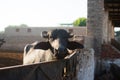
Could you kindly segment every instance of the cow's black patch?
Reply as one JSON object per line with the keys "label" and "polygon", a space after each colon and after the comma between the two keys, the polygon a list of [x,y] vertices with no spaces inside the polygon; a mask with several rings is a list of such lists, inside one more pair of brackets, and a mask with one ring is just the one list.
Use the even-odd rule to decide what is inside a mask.
{"label": "cow's black patch", "polygon": [[83,45],[79,43],[74,41],[69,41],[71,42],[68,42],[67,48],[71,50],[78,49],[83,49],[85,47]]}
{"label": "cow's black patch", "polygon": [[34,47],[34,49],[41,49],[46,50],[50,49],[51,46],[50,46],[49,42],[41,42],[37,43]]}
{"label": "cow's black patch", "polygon": [[27,54],[30,49],[31,48],[34,46],[29,44],[26,46],[26,52]]}

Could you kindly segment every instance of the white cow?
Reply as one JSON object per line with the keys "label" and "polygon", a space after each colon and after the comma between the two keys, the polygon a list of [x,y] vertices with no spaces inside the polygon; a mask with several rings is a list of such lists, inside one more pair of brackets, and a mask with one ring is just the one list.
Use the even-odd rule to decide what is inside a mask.
{"label": "white cow", "polygon": [[79,43],[73,41],[69,41],[68,39],[73,37],[73,35],[72,35],[65,30],[61,29],[57,29],[47,32],[43,32],[43,34],[42,34],[44,38],[48,39],[48,41],[44,42],[36,42],[32,44],[29,44],[25,46],[24,51],[23,64],[28,64],[40,62],[44,61],[48,61],[56,59],[64,59],[67,55],[71,54],[68,52],[71,50],[78,49],[82,49],[83,47],[83,45]]}

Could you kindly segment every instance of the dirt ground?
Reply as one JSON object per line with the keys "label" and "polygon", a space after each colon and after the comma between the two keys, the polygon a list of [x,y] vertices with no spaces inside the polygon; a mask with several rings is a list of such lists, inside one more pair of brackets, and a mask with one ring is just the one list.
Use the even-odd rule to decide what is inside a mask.
{"label": "dirt ground", "polygon": [[18,65],[22,64],[23,54],[22,52],[18,52],[6,51],[0,51],[0,69],[2,67],[6,67],[11,66]]}

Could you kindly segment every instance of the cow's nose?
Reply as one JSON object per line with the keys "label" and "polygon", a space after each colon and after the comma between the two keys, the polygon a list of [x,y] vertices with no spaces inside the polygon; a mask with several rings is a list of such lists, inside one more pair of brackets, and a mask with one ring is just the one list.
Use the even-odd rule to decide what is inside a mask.
{"label": "cow's nose", "polygon": [[65,48],[60,47],[59,49],[58,47],[58,51],[61,53],[66,53],[67,51],[67,49]]}

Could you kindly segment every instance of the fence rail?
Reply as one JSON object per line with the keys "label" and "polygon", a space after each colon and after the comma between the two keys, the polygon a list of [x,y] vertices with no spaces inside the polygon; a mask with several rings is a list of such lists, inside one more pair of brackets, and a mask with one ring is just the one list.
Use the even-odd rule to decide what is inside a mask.
{"label": "fence rail", "polygon": [[63,60],[53,61],[41,63],[32,64],[28,65],[20,65],[8,67],[0,68],[0,80],[73,80],[74,77],[75,79],[76,73],[77,58],[77,54],[78,54],[80,53],[75,53],[71,56],[70,56],[67,58]]}
{"label": "fence rail", "polygon": [[66,59],[54,61],[38,63],[26,65],[19,65],[15,66],[7,67],[0,68],[0,80],[93,80],[94,78],[94,53],[93,49],[85,49],[81,50],[77,50],[72,54],[71,55],[66,57]]}

